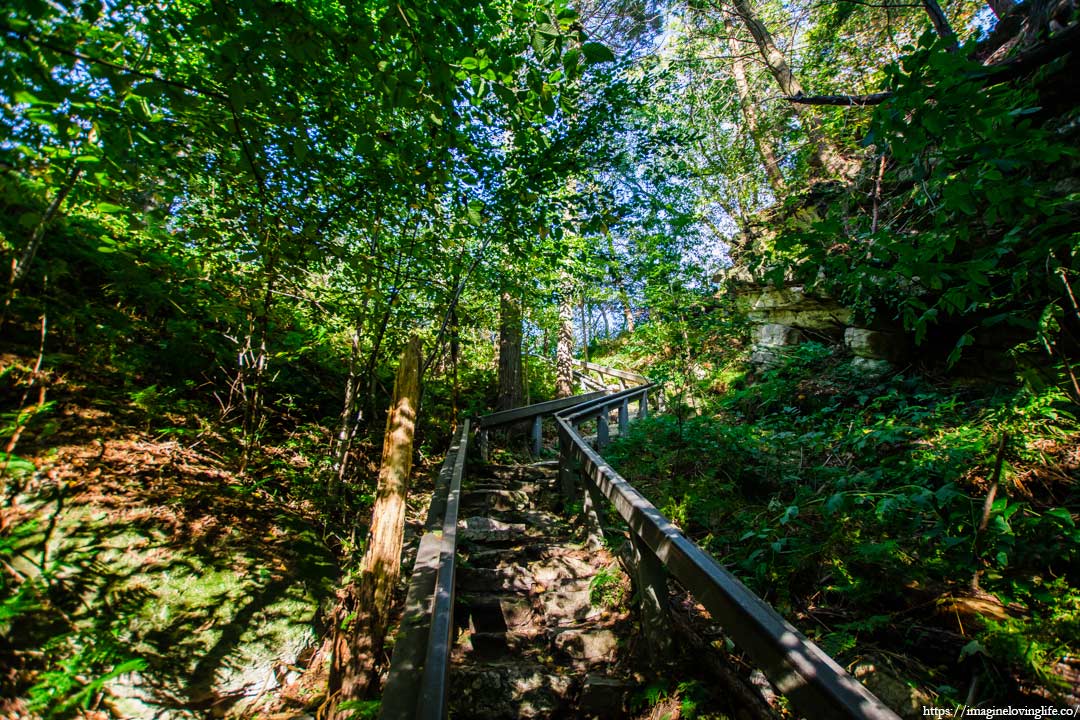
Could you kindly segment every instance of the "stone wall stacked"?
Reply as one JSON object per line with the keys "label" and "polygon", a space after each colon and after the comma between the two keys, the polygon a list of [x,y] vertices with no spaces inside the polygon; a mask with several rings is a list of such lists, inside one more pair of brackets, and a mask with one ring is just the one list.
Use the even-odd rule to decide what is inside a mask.
{"label": "stone wall stacked", "polygon": [[747,284],[735,289],[737,304],[754,326],[752,363],[765,367],[772,365],[792,347],[811,340],[846,347],[854,356],[854,365],[865,372],[888,372],[907,357],[907,339],[902,332],[886,329],[862,327],[854,323],[852,310],[830,298],[809,294],[800,285],[790,285],[780,288]]}

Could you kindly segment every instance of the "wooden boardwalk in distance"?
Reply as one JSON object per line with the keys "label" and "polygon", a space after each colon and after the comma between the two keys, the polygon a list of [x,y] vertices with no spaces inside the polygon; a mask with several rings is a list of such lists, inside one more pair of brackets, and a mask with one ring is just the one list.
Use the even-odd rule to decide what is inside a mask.
{"label": "wooden boardwalk in distance", "polygon": [[[675,655],[670,609],[672,587],[688,593],[723,629],[724,634],[803,718],[898,720],[898,716],[768,605],[690,540],[603,459],[602,452],[615,428],[625,432],[633,416],[644,417],[662,394],[642,376],[583,363],[579,370],[589,395],[514,409],[464,423],[444,462],[419,548],[379,716],[387,720],[459,718],[624,717],[644,677],[642,666],[663,667]],[[485,461],[489,430],[509,424],[531,423],[534,452],[539,452],[545,417],[551,417],[559,433],[559,460],[546,466],[479,467],[475,478],[465,478],[471,431],[477,428]],[[599,574],[625,585],[614,558],[605,550],[613,528],[630,541],[625,560],[638,604],[630,627],[630,614],[615,607],[604,608],[594,592]],[[762,718],[760,706],[749,716]]]}

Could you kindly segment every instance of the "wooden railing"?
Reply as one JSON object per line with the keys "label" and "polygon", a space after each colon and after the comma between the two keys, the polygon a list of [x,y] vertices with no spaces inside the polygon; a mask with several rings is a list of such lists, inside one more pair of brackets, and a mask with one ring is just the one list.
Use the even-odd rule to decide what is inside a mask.
{"label": "wooden railing", "polygon": [[[643,632],[652,650],[660,657],[670,649],[671,633],[668,618],[668,575],[690,592],[801,714],[809,718],[899,720],[897,715],[722,566],[690,540],[603,459],[597,451],[608,444],[613,414],[621,435],[628,428],[632,403],[639,419],[648,415],[650,393],[657,389],[640,375],[586,363],[583,370],[638,384],[610,394],[596,392],[486,415],[475,422],[485,446],[489,429],[531,419],[534,452],[538,455],[544,417],[555,416],[560,442],[559,475],[564,501],[569,505],[582,496],[590,534],[599,541],[604,531],[604,508],[610,503],[628,526],[641,604]],[[441,720],[446,717],[449,656],[452,641],[457,514],[471,423],[464,423],[442,467],[418,551],[379,715],[385,720]],[[582,432],[582,424],[596,422],[595,448]]]}
{"label": "wooden railing", "polygon": [[550,417],[555,413],[604,396],[606,390],[592,392],[520,407],[483,416],[477,419],[476,423],[480,438],[480,452],[483,460],[488,461],[490,429],[531,420],[531,448],[534,456],[539,456],[542,445],[542,425],[544,417]]}
{"label": "wooden railing", "polygon": [[579,497],[578,478],[584,483],[585,516],[594,535],[603,535],[603,499],[607,499],[628,525],[642,607],[642,623],[647,641],[657,655],[665,654],[669,641],[667,575],[673,577],[700,602],[740,649],[744,650],[775,686],[805,717],[883,720],[898,720],[898,716],[820,649],[680,531],[599,455],[579,429],[583,423],[597,420],[596,447],[601,450],[608,440],[608,426],[612,412],[617,411],[621,432],[628,421],[628,404],[637,401],[640,416],[648,408],[648,383],[594,400],[556,414],[560,435],[560,481],[566,499]]}
{"label": "wooden railing", "polygon": [[386,720],[441,720],[446,717],[447,684],[452,636],[456,565],[456,543],[460,495],[470,432],[470,421],[465,420],[442,465],[431,502],[424,532],[419,544],[381,704],[380,717]]}

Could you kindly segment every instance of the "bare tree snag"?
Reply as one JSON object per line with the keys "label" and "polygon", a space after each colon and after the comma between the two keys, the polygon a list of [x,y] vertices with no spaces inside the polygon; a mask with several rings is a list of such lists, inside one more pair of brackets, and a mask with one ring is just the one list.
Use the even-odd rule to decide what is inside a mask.
{"label": "bare tree snag", "polygon": [[[756,15],[748,0],[734,0],[734,9],[752,37],[766,66],[785,95],[789,97],[796,97],[804,94],[801,86],[769,31]],[[816,148],[811,161],[828,174],[844,178],[851,178],[858,170],[858,163],[849,158],[825,135],[818,120],[811,116],[803,116],[807,131]]]}
{"label": "bare tree snag", "polygon": [[376,683],[376,664],[381,654],[392,608],[394,591],[399,579],[408,482],[412,464],[414,435],[420,392],[421,340],[413,335],[403,352],[394,385],[394,398],[387,418],[383,450],[367,550],[362,561],[360,577],[345,588],[334,616],[333,654],[330,671],[329,692],[334,709],[329,716],[335,720],[344,720],[351,712],[336,709],[344,701],[366,699]]}
{"label": "bare tree snag", "polygon": [[[727,39],[732,57],[732,75],[735,82],[741,108],[747,124],[748,131],[762,161],[770,185],[777,196],[781,196],[785,189],[785,182],[776,156],[771,145],[762,138],[756,106],[752,97],[746,71],[746,61],[732,31],[732,36]],[[732,30],[735,23],[733,18],[729,18],[727,24]]]}

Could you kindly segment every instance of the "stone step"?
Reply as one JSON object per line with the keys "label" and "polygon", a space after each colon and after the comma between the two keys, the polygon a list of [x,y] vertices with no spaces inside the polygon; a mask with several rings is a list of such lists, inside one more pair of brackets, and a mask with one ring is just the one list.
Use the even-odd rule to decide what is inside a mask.
{"label": "stone step", "polygon": [[580,559],[594,557],[593,551],[586,549],[585,544],[557,543],[540,543],[530,540],[517,545],[494,547],[478,544],[463,550],[462,554],[470,567],[497,567],[501,562],[508,563],[526,564],[536,562],[563,562],[569,564],[584,561]]}
{"label": "stone step", "polygon": [[551,512],[531,510],[515,511],[488,512],[483,515],[473,515],[459,520],[459,539],[476,542],[498,542],[515,539],[515,537],[537,539],[541,537],[561,537],[568,540],[576,534],[563,518]]}
{"label": "stone step", "polygon": [[572,717],[572,694],[576,695],[577,675],[558,674],[555,669],[538,663],[519,662],[517,663],[452,666],[450,673],[450,716],[456,720],[471,718],[490,720],[506,720],[522,718]]}
{"label": "stone step", "polygon": [[477,467],[474,472],[467,472],[469,477],[478,478],[490,478],[500,480],[515,480],[519,481],[542,480],[557,478],[558,474],[557,464],[519,465],[488,465]]}
{"label": "stone step", "polygon": [[460,594],[457,598],[455,609],[455,622],[458,627],[468,629],[473,632],[501,632],[539,625],[544,618],[537,612],[531,598],[526,594],[480,595]]}
{"label": "stone step", "polygon": [[523,492],[534,498],[539,494],[554,492],[557,486],[554,481],[524,481],[502,480],[489,478],[472,480],[463,484],[463,493],[467,494],[491,491],[500,491]]}
{"label": "stone step", "polygon": [[523,490],[493,489],[485,489],[479,490],[471,489],[462,494],[461,501],[461,510],[470,511],[477,509],[484,511],[522,511],[530,507],[530,494]]}
{"label": "stone step", "polygon": [[459,540],[478,542],[500,542],[520,540],[526,536],[527,525],[523,522],[507,522],[494,518],[482,516],[473,516],[459,520]]}

